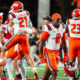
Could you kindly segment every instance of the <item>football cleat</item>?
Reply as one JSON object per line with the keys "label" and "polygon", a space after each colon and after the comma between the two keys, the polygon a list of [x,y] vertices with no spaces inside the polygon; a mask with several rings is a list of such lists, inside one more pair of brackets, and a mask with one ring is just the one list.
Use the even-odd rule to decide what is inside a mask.
{"label": "football cleat", "polygon": [[34,69],[33,67],[33,74],[35,79],[38,79],[38,74],[35,67]]}
{"label": "football cleat", "polygon": [[22,78],[21,75],[22,74],[18,74],[17,73],[16,78]]}

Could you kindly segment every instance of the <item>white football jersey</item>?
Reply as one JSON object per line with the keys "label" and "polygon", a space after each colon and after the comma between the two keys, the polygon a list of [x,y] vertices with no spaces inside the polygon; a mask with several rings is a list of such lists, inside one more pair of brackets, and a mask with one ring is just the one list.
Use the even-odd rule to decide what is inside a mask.
{"label": "white football jersey", "polygon": [[48,32],[49,33],[49,37],[48,38],[45,42],[45,48],[47,48],[51,50],[59,50],[62,36],[63,36],[64,31],[65,33],[65,27],[64,29],[62,24],[60,24],[60,27],[58,29],[56,28],[51,24],[48,25],[51,27],[51,30],[48,29],[47,25],[43,25],[46,27],[42,30]]}
{"label": "white football jersey", "polygon": [[80,38],[80,20],[76,19],[78,20],[70,19],[69,20],[69,26],[68,24],[69,33],[70,37]]}
{"label": "white football jersey", "polygon": [[15,34],[20,30],[26,30],[29,26],[30,25],[31,27],[32,24],[29,17],[29,12],[23,11],[21,12],[13,13],[9,14],[10,18],[13,19],[14,25],[13,24],[14,30],[14,34]]}

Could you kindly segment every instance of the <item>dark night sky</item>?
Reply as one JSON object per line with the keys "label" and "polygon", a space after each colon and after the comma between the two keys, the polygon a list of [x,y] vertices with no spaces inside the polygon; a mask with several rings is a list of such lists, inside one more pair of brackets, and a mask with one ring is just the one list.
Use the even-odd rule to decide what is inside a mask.
{"label": "dark night sky", "polygon": [[[50,4],[51,2],[50,7],[50,15],[51,15],[56,12],[58,12],[62,15],[64,22],[65,20],[66,19],[71,17],[71,12],[76,6],[75,7],[76,3],[73,7],[69,4],[71,4],[72,0],[61,0],[61,1],[60,0],[50,0]],[[32,21],[33,25],[33,26],[37,27],[37,19],[38,13],[37,15],[38,11],[37,13],[38,9],[38,0],[18,0],[16,1],[21,1],[24,5],[24,9],[27,9],[30,13],[30,17]],[[17,0],[0,0],[0,12],[4,12],[4,22],[7,17],[7,14],[10,8],[11,4],[15,1]],[[57,1],[60,1],[60,3],[62,1],[62,5],[63,6],[59,6],[59,3]]]}
{"label": "dark night sky", "polygon": [[[29,11],[30,13],[30,17],[32,21],[34,26],[37,27],[37,6],[38,2],[37,1],[39,0],[18,0],[16,1],[21,1],[24,5],[24,9]],[[0,0],[0,12],[4,12],[4,22],[6,20],[8,13],[9,10],[11,5],[15,0]]]}

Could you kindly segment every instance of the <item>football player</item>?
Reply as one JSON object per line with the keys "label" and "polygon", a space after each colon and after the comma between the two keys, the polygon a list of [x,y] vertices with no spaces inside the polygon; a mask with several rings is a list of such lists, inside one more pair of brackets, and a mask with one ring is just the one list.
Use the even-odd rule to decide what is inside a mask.
{"label": "football player", "polygon": [[[40,40],[39,47],[39,54],[44,56],[39,57],[42,59],[45,58],[46,60],[46,69],[44,74],[42,78],[42,80],[49,80],[50,75],[52,75],[52,80],[56,80],[58,68],[57,63],[58,65],[59,59],[59,51],[60,43],[62,43],[62,47],[64,51],[64,60],[65,62],[68,61],[68,57],[66,45],[65,39],[66,41],[65,34],[65,28],[63,22],[62,24],[62,19],[60,14],[58,13],[54,13],[52,16],[52,22],[48,25],[43,25],[43,29]],[[45,43],[45,47],[44,45]]]}
{"label": "football player", "polygon": [[74,9],[72,12],[72,19],[69,19],[68,22],[68,26],[66,28],[66,32],[70,33],[69,34],[69,56],[70,60],[69,61],[71,66],[74,67],[74,65],[76,58],[78,59],[78,63],[79,73],[78,80],[80,80],[80,44],[79,46],[80,42],[80,9]]}
{"label": "football player", "polygon": [[[38,75],[33,62],[31,57],[30,56],[29,47],[28,36],[25,34],[27,34],[29,30],[28,31],[28,27],[31,23],[29,16],[29,12],[26,10],[24,10],[24,8],[23,4],[19,1],[15,1],[11,6],[12,13],[9,14],[9,25],[8,25],[10,29],[11,27],[11,31],[13,26],[14,28],[14,36],[12,36],[4,46],[4,47],[1,48],[1,52],[2,56],[1,54],[2,58],[5,53],[5,51],[7,51],[8,50],[16,44],[18,43],[21,47],[22,49],[21,53],[20,51],[17,60],[18,58],[18,62],[20,69],[22,77],[22,80],[26,80],[24,67],[23,67],[21,58],[22,59],[24,55],[25,57],[29,62],[31,66],[33,69],[34,75],[36,75],[38,79]],[[9,62],[12,60],[8,58],[7,59],[6,61]],[[13,77],[10,77],[10,80],[13,80]],[[7,55],[9,56],[8,53]],[[10,72],[9,74],[11,74]]]}

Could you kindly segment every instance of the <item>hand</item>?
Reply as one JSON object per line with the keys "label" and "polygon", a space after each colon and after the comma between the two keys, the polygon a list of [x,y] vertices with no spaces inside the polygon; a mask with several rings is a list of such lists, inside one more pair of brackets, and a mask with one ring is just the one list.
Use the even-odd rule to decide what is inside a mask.
{"label": "hand", "polygon": [[39,55],[40,61],[42,63],[46,63],[46,59],[44,57],[43,53]]}
{"label": "hand", "polygon": [[40,40],[37,40],[36,43],[38,46],[40,42]]}
{"label": "hand", "polygon": [[68,62],[69,58],[68,57],[68,53],[64,53],[63,62],[63,63]]}

